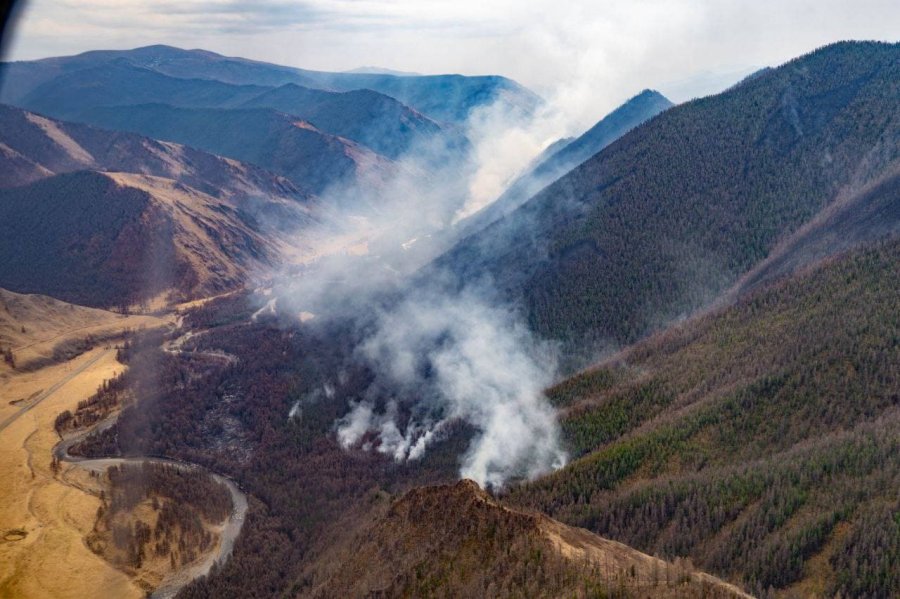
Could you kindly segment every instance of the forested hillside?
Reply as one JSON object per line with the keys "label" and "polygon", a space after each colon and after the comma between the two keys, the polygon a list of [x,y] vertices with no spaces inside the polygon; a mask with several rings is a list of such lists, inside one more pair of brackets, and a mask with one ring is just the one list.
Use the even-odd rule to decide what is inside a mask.
{"label": "forested hillside", "polygon": [[829,207],[799,229],[796,233],[777,245],[766,259],[759,263],[738,282],[732,294],[740,294],[757,287],[772,279],[794,273],[827,257],[879,239],[900,234],[900,164],[883,178],[870,185],[840,197]]}
{"label": "forested hillside", "polygon": [[537,482],[513,489],[508,500],[538,509],[567,522],[663,557],[690,556],[696,565],[764,596],[791,592],[821,596],[894,597],[900,587],[900,505],[896,491],[900,488],[900,307],[900,240],[895,239],[828,261],[801,276],[762,289],[731,307],[684,323],[648,339],[595,368],[568,379],[550,390],[550,399],[563,410],[563,429],[576,460],[564,469]]}
{"label": "forested hillside", "polygon": [[627,343],[711,301],[772,250],[777,243],[831,203],[839,193],[856,189],[880,177],[900,154],[900,44],[842,43],[828,46],[764,73],[722,94],[679,105],[629,133],[543,191],[512,214],[456,246],[436,262],[436,269],[452,271],[463,282],[489,275],[509,298],[524,304],[532,329],[545,336],[564,339],[576,346]]}
{"label": "forested hillside", "polygon": [[[742,597],[740,591],[700,572],[687,561],[668,563],[532,513],[508,510],[469,480],[421,490],[413,487],[454,481],[460,455],[471,432],[464,424],[455,422],[422,460],[400,464],[379,453],[341,450],[333,431],[334,421],[371,382],[372,373],[359,367],[347,368],[341,349],[353,340],[353,332],[330,326],[288,326],[274,316],[248,323],[252,309],[245,295],[232,295],[186,313],[185,325],[198,333],[178,353],[160,351],[161,333],[136,336],[120,354],[130,370],[106,387],[105,400],[117,395],[125,409],[116,424],[72,449],[78,455],[164,455],[197,462],[237,478],[252,497],[248,519],[229,561],[183,591],[185,597],[262,596],[360,596],[382,592],[389,595],[442,596],[447,589],[463,596],[486,593],[491,596],[601,596]],[[346,368],[338,382],[329,378],[338,366]],[[215,359],[211,352],[234,359]]]}
{"label": "forested hillside", "polygon": [[[345,369],[339,382],[330,377],[345,364],[344,350],[355,341],[351,333],[340,327],[295,326],[271,317],[249,322],[255,308],[247,294],[237,294],[211,302],[186,314],[186,330],[207,331],[184,344],[182,354],[162,351],[160,334],[137,337],[121,355],[129,367],[121,383],[137,401],[127,402],[117,424],[72,450],[90,455],[162,455],[195,462],[236,479],[251,498],[247,521],[227,563],[183,591],[185,597],[267,597],[288,592],[299,580],[304,565],[357,527],[387,494],[403,492],[416,485],[454,481],[458,465],[455,457],[463,450],[466,432],[459,426],[421,462],[400,465],[381,453],[343,451],[334,434],[334,422],[344,414],[350,401],[371,383],[371,373],[357,367]],[[211,359],[203,354],[209,350],[234,356],[234,360]],[[302,405],[298,414],[288,417],[294,404]]]}

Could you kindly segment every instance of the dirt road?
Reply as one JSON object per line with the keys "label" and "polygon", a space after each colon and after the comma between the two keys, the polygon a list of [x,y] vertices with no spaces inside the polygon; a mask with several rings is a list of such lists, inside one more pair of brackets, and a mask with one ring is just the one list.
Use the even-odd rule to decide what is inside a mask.
{"label": "dirt road", "polygon": [[75,378],[79,376],[115,350],[109,350],[104,350],[86,362],[34,398],[26,400],[18,411],[0,422],[0,435],[10,425],[20,417],[52,395]]}

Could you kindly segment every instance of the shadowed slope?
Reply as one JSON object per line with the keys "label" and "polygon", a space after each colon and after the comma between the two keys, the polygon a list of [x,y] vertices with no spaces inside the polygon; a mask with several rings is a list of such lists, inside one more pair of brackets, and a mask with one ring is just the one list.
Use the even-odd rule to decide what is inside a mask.
{"label": "shadowed slope", "polygon": [[79,117],[83,121],[108,128],[136,132],[151,137],[180,143],[261,166],[315,193],[320,193],[337,184],[357,180],[376,184],[391,172],[392,162],[351,141],[323,133],[310,124],[289,115],[263,108],[226,110],[222,109],[177,108],[164,104],[144,105],[90,109]]}
{"label": "shadowed slope", "polygon": [[141,173],[175,179],[213,196],[243,198],[280,198],[308,203],[310,195],[283,178],[257,167],[170,142],[162,142],[130,133],[105,130],[81,124],[59,121],[6,105],[0,105],[0,144],[12,154],[0,161],[3,168],[13,168],[17,159],[34,166],[20,175],[4,178],[0,186],[11,187],[54,174],[87,169]]}
{"label": "shadowed slope", "polygon": [[52,295],[64,300],[94,306],[124,306],[153,297],[162,292],[174,290],[176,296],[189,297],[212,294],[241,285],[256,267],[274,262],[276,254],[271,240],[265,240],[229,201],[214,198],[171,180],[139,175],[85,171],[54,176],[26,186],[0,191],[0,284],[14,291]]}
{"label": "shadowed slope", "polygon": [[338,93],[306,88],[293,84],[288,84],[264,93],[246,102],[241,106],[271,108],[287,114],[291,114],[311,123],[320,130],[355,141],[385,156],[396,160],[419,145],[439,144],[449,152],[462,152],[468,144],[461,134],[443,130],[437,123],[409,108],[392,98],[370,90],[356,90]]}

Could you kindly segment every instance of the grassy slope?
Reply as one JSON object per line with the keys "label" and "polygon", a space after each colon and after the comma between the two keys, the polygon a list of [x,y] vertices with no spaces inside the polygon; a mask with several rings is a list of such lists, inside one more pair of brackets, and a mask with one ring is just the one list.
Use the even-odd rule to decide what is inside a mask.
{"label": "grassy slope", "polygon": [[0,190],[0,283],[14,291],[52,295],[66,301],[101,307],[129,305],[172,289],[186,297],[214,294],[242,285],[250,271],[275,260],[271,238],[264,238],[254,227],[254,223],[227,201],[208,196],[169,179],[121,173],[106,174],[90,171],[61,174],[18,188]]}
{"label": "grassy slope", "polygon": [[[138,315],[127,316],[111,312],[68,303],[47,296],[37,295],[23,295],[0,288],[0,352],[11,348],[16,366],[20,370],[32,370],[40,365],[68,359],[111,337],[120,335],[123,330],[142,327],[158,323],[154,317]],[[10,376],[11,370],[8,364],[0,363],[0,379]]]}
{"label": "grassy slope", "polygon": [[287,178],[296,185],[316,193],[325,191],[330,185],[356,177],[383,176],[390,168],[390,161],[351,141],[323,133],[291,116],[266,108],[226,109],[173,107],[165,104],[146,104],[131,106],[97,107],[85,110],[77,119],[101,127],[132,132],[199,148],[209,152],[251,163]]}
{"label": "grassy slope", "polygon": [[565,470],[512,491],[511,499],[650,553],[666,556],[690,555],[698,566],[741,583],[754,592],[787,588],[800,580],[823,593],[876,597],[895,596],[900,584],[900,434],[900,252],[900,240],[895,239],[834,259],[798,277],[769,286],[729,308],[676,326],[626,351],[600,367],[568,379],[553,389],[550,398],[564,409],[563,427],[576,459]]}

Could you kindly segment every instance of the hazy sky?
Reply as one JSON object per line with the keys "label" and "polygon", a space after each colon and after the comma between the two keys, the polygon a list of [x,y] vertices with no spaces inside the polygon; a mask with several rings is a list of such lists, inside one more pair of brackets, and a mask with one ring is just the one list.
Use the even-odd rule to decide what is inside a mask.
{"label": "hazy sky", "polygon": [[900,40],[900,0],[887,0],[423,0],[35,0],[25,5],[5,59],[28,59],[102,48],[125,48],[162,43],[322,70],[344,70],[366,65],[427,73],[502,74],[513,78],[579,113],[596,116],[646,87],[657,88],[677,102],[720,89],[760,66],[776,64],[830,42],[845,39]]}

